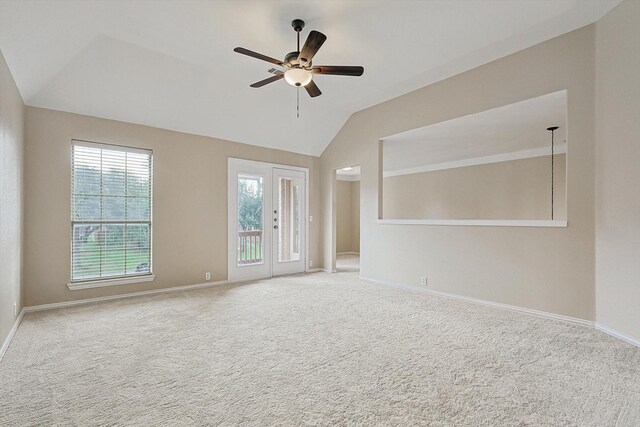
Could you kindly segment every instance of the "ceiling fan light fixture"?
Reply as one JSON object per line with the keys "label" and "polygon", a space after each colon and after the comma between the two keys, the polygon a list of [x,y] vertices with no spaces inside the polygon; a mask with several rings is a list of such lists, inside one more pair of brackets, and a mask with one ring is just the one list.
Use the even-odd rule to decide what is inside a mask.
{"label": "ceiling fan light fixture", "polygon": [[300,87],[308,85],[312,79],[312,74],[308,70],[301,68],[293,68],[288,70],[284,73],[284,77],[287,83],[295,87]]}

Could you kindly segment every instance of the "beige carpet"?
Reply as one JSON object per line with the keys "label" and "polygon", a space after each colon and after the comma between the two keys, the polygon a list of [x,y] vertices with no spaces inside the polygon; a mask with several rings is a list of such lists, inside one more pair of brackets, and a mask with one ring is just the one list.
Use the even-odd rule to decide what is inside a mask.
{"label": "beige carpet", "polygon": [[640,426],[640,349],[590,329],[360,281],[355,273],[320,274],[293,276],[247,284],[144,297],[27,314],[0,366],[0,426],[44,425],[167,425],[353,425],[512,426],[519,425]]}

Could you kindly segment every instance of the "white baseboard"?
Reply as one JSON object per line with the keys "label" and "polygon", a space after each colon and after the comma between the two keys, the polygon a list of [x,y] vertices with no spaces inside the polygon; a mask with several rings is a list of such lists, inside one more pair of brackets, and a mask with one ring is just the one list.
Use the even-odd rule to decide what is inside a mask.
{"label": "white baseboard", "polygon": [[1,361],[9,346],[24,316],[25,309],[23,308],[16,319],[15,319],[14,323],[12,327],[0,348],[0,361]]}
{"label": "white baseboard", "polygon": [[[204,288],[246,282],[245,280],[237,281],[221,280],[221,281],[198,283],[200,284],[185,285],[167,288],[155,289],[130,293],[99,297],[59,302],[26,307],[23,308],[23,312],[33,312],[68,307],[106,301],[127,298],[165,293],[174,292]],[[329,270],[318,268],[317,269],[307,270],[306,273],[321,272],[332,272]]]}
{"label": "white baseboard", "polygon": [[98,302],[149,295],[197,289],[223,285],[232,283],[226,280],[221,281],[200,283],[199,284],[187,285],[158,289],[107,296],[60,302],[26,307],[22,310],[26,312],[31,312],[55,309],[60,308],[88,304]]}
{"label": "white baseboard", "polygon": [[333,270],[322,268],[315,268],[317,269],[312,269],[305,271],[308,273],[324,272],[329,273],[333,273],[337,272],[337,270]]}
{"label": "white baseboard", "polygon": [[348,252],[337,252],[336,255],[360,255],[360,253],[358,252],[346,251]]}
{"label": "white baseboard", "polygon": [[210,282],[166,288],[122,294],[85,299],[46,304],[34,306],[24,307],[15,321],[8,335],[0,348],[0,361],[1,361],[9,346],[23,318],[25,313],[41,311],[81,305],[105,301],[121,299],[149,295],[189,290],[219,286],[232,283],[226,280],[221,281]]}
{"label": "white baseboard", "polygon": [[426,294],[464,301],[468,302],[521,313],[548,319],[551,319],[593,328],[596,324],[592,321],[532,309],[474,298],[435,290],[426,288],[420,288],[404,284],[390,282],[377,280],[364,277],[360,277],[360,279],[374,283],[406,289]]}
{"label": "white baseboard", "polygon": [[[464,296],[428,289],[420,288],[404,284],[378,280],[364,277],[359,279],[378,284],[400,288],[427,294],[479,304],[549,319],[561,321],[584,326],[592,327],[635,346],[640,347],[640,340],[621,333],[602,324],[591,321],[505,304]],[[82,305],[98,302],[143,296],[219,286],[234,283],[226,280],[210,282],[137,292],[78,300],[24,307],[16,319],[9,333],[0,348],[0,362],[7,350],[23,318],[25,313]],[[336,271],[320,268],[306,271],[310,273],[322,271],[331,273]]]}
{"label": "white baseboard", "polygon": [[622,333],[606,326],[600,323],[596,323],[595,328],[600,331],[626,342],[637,347],[640,347],[640,339],[638,339]]}
{"label": "white baseboard", "polygon": [[336,273],[337,271],[338,270],[333,270],[322,268],[317,268],[315,269],[311,269],[306,271],[306,273],[307,273],[326,272],[327,273]]}

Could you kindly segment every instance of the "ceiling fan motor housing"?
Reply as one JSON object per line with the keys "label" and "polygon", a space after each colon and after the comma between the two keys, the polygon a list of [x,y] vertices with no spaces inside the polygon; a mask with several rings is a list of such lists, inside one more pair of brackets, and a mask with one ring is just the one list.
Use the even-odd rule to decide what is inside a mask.
{"label": "ceiling fan motor housing", "polygon": [[[293,51],[295,52],[290,52],[285,56],[284,61],[285,64],[289,64],[292,67],[302,66],[298,58],[300,53],[301,52]],[[305,64],[307,68],[308,67],[311,66],[311,61],[310,61]]]}

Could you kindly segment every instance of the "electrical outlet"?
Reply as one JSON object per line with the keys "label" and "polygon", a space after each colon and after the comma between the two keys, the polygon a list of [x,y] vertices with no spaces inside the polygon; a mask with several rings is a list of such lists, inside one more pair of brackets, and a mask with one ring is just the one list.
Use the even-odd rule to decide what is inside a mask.
{"label": "electrical outlet", "polygon": [[309,267],[312,267],[313,265],[313,261],[311,260],[309,260]]}
{"label": "electrical outlet", "polygon": [[313,222],[313,216],[310,216],[309,218],[309,222]]}
{"label": "electrical outlet", "polygon": [[426,276],[422,276],[421,279],[421,285],[423,286],[427,286],[427,278]]}
{"label": "electrical outlet", "polygon": [[207,280],[207,281],[211,279],[211,274],[210,272],[206,272],[205,275],[205,280]]}

